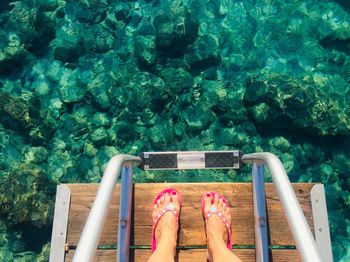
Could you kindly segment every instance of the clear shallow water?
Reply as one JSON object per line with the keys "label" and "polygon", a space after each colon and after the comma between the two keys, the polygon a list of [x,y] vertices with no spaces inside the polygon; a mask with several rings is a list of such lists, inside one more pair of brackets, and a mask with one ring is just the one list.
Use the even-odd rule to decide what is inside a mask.
{"label": "clear shallow water", "polygon": [[[59,182],[99,182],[104,165],[110,157],[119,152],[137,154],[143,151],[239,149],[246,153],[261,151],[271,151],[281,158],[293,182],[321,182],[326,185],[327,199],[335,261],[348,261],[350,254],[350,199],[348,174],[350,167],[350,111],[349,83],[350,79],[350,27],[349,4],[345,1],[317,1],[313,0],[267,1],[254,0],[236,1],[98,1],[88,0],[82,1],[29,0],[16,2],[4,1],[0,4],[0,260],[7,261],[48,260],[55,187]],[[137,173],[134,181],[250,181],[250,169],[244,168],[242,172],[156,173]]]}

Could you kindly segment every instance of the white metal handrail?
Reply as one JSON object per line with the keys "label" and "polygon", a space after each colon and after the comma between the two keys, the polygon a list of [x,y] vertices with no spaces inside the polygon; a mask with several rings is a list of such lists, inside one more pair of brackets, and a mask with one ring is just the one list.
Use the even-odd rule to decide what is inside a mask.
{"label": "white metal handrail", "polygon": [[296,243],[297,248],[301,257],[302,261],[309,262],[321,262],[322,260],[314,238],[312,234],[302,210],[293,189],[285,170],[281,162],[278,157],[271,153],[263,152],[259,153],[246,154],[242,156],[242,161],[245,163],[253,162],[259,164],[265,163],[268,168],[275,187],[279,197],[292,234]]}
{"label": "white metal handrail", "polygon": [[124,163],[127,162],[141,163],[141,158],[133,156],[120,154],[113,157],[108,163],[103,175],[97,194],[85,225],[72,262],[92,261],[95,255],[98,243],[105,220],[114,189]]}

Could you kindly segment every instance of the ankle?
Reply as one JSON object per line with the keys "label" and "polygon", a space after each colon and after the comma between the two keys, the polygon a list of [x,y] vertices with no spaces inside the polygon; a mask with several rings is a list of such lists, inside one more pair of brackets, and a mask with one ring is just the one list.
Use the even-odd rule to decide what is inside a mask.
{"label": "ankle", "polygon": [[228,250],[226,244],[223,239],[217,236],[215,237],[211,237],[207,242],[208,253],[211,260],[212,261],[224,261],[220,258],[222,258],[223,254],[227,253]]}
{"label": "ankle", "polygon": [[168,232],[162,232],[158,239],[157,238],[157,243],[168,243],[169,245],[176,246],[176,235],[172,233]]}
{"label": "ankle", "polygon": [[212,247],[225,246],[225,242],[222,235],[220,235],[216,233],[207,233],[207,239],[208,247]]}
{"label": "ankle", "polygon": [[172,254],[174,258],[176,251],[176,241],[173,237],[167,236],[162,236],[162,238],[160,238],[157,244],[157,248],[156,251],[160,251],[166,254]]}

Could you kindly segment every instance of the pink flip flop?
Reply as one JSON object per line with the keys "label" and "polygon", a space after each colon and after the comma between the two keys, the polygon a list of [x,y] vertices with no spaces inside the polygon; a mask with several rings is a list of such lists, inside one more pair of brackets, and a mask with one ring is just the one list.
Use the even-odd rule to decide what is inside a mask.
{"label": "pink flip flop", "polygon": [[202,213],[205,219],[206,225],[210,216],[214,214],[218,216],[221,219],[225,226],[227,231],[227,240],[226,244],[228,249],[232,251],[231,232],[231,226],[230,221],[227,220],[224,215],[220,212],[213,206],[211,208],[208,212],[205,212],[205,197],[207,197],[207,194],[211,194],[212,199],[212,203],[210,204],[214,204],[213,203],[215,195],[218,195],[220,200],[221,198],[228,208],[229,206],[229,205],[225,197],[217,193],[213,192],[206,192],[204,196],[202,198],[202,204],[201,202],[202,208]]}
{"label": "pink flip flop", "polygon": [[[156,217],[153,221],[152,234],[152,240],[151,244],[152,252],[154,252],[156,248],[157,245],[155,235],[155,231],[158,223],[162,216],[167,212],[172,212],[175,216],[178,223],[179,217],[179,212],[176,211],[173,204],[171,203],[169,203],[165,208],[158,213]],[[180,208],[181,208],[181,196],[178,191],[174,188],[166,188],[157,195],[153,203],[154,206],[160,198],[165,194],[167,193],[172,196],[172,192],[176,192],[176,193],[178,196]]]}

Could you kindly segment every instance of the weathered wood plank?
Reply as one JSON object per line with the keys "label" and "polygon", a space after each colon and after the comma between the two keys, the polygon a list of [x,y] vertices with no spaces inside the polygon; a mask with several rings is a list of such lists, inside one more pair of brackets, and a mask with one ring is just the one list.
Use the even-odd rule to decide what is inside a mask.
{"label": "weathered wood plank", "polygon": [[[180,250],[177,252],[175,261],[187,262],[200,261],[206,261],[207,256],[205,249],[191,249],[189,250]],[[291,261],[296,262],[301,261],[297,250],[272,250],[270,253],[271,261],[278,262],[282,262]],[[95,257],[94,261],[109,262],[116,262],[116,250],[98,250]],[[237,249],[233,252],[244,262],[255,262],[255,250],[251,249]],[[131,261],[138,262],[142,262],[147,261],[151,254],[151,250],[139,250],[141,249],[130,252],[132,256],[130,259]],[[70,251],[66,256],[66,262],[71,262],[75,251]]]}
{"label": "weathered wood plank", "polygon": [[[252,202],[252,188],[251,183],[168,183],[150,184],[135,184],[134,189],[133,217],[134,223],[132,230],[134,233],[131,239],[131,243],[135,245],[149,245],[151,237],[151,212],[153,200],[156,194],[166,187],[174,186],[181,192],[183,201],[180,219],[180,229],[179,246],[194,245],[205,245],[205,226],[201,212],[201,199],[203,194],[207,191],[214,191],[222,193],[228,200],[231,206],[232,226],[232,239],[234,244],[243,245],[254,245],[253,203]],[[72,191],[67,242],[72,246],[76,245],[78,241],[83,227],[95,196],[98,186],[97,184],[68,184]],[[270,230],[270,244],[275,245],[294,245],[294,241],[291,235],[278,198],[272,184],[266,184],[266,197],[269,228]],[[119,195],[119,184],[114,193],[113,199],[100,241],[100,245],[108,245],[117,243],[117,238]],[[313,230],[311,203],[310,200],[310,190],[314,184],[294,184],[293,187],[310,226]]]}

